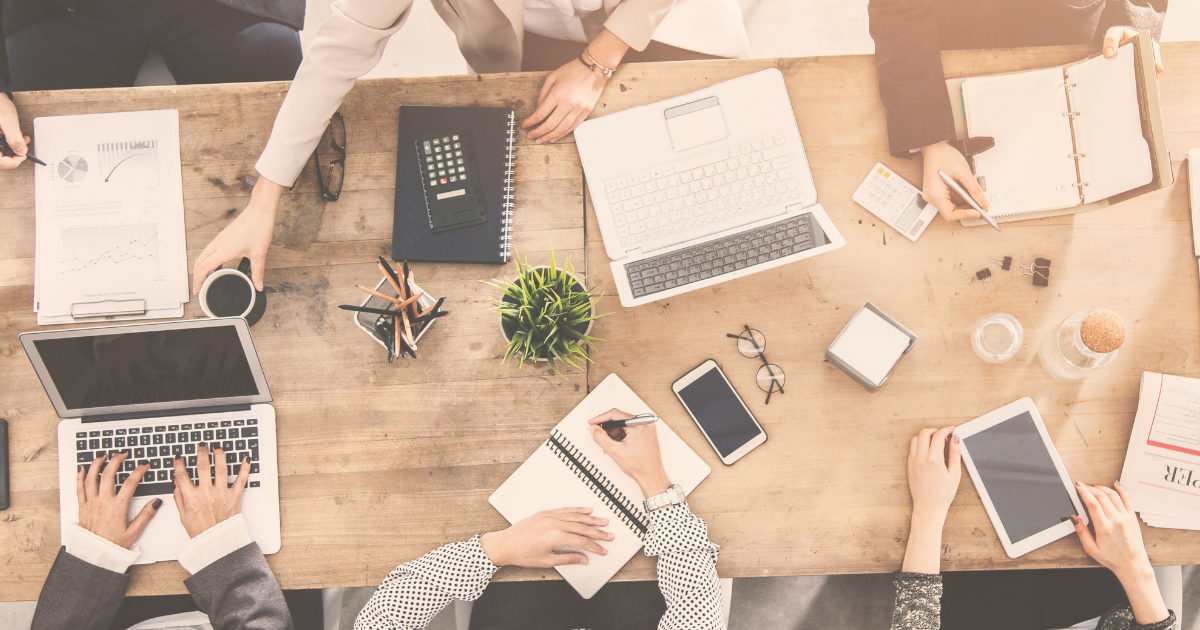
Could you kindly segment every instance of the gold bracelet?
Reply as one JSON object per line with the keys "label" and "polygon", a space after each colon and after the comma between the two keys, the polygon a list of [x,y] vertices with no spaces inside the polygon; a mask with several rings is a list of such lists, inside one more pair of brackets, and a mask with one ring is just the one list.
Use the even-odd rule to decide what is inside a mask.
{"label": "gold bracelet", "polygon": [[[617,68],[609,68],[601,64],[592,57],[586,45],[584,50],[581,54],[579,59],[589,70],[598,69],[607,78],[611,78],[615,72]],[[585,61],[584,56],[588,57]]]}

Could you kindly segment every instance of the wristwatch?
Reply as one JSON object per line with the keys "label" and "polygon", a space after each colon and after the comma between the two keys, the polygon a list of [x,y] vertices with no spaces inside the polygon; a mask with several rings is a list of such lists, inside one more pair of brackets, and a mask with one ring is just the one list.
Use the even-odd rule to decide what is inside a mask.
{"label": "wristwatch", "polygon": [[686,496],[682,488],[678,484],[674,484],[664,492],[658,495],[645,499],[644,506],[647,512],[652,512],[673,505],[681,504],[685,502]]}

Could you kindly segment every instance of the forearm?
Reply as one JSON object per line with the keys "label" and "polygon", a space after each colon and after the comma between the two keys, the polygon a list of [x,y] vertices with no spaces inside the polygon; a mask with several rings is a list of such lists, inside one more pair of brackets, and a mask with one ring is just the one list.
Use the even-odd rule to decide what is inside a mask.
{"label": "forearm", "polygon": [[1147,564],[1143,567],[1116,575],[1125,591],[1136,621],[1140,625],[1154,624],[1165,620],[1170,614],[1163,599],[1154,574],[1152,568]]}
{"label": "forearm", "polygon": [[910,532],[901,571],[908,573],[936,574],[940,573],[940,562],[942,531],[946,517],[945,513],[929,513],[915,509],[911,521]]}
{"label": "forearm", "polygon": [[382,583],[360,613],[354,624],[354,630],[417,630],[424,627],[447,605],[455,599],[473,601],[481,595],[498,567],[490,562],[479,543],[479,535],[469,540],[443,546],[418,559],[396,567]]}
{"label": "forearm", "polygon": [[685,503],[661,509],[651,513],[651,526],[645,538],[645,555],[658,557],[657,569],[659,584],[668,608],[659,624],[659,630],[690,629],[718,629],[723,627],[719,582],[716,567],[720,547],[709,540],[706,522],[692,513]]}
{"label": "forearm", "polygon": [[608,68],[612,69],[617,67],[629,49],[628,45],[610,30],[604,29],[587,47],[587,51],[595,61]]}
{"label": "forearm", "polygon": [[42,588],[32,622],[31,630],[103,630],[108,628],[122,602],[130,577],[127,572],[115,572],[90,563],[69,553],[63,548],[59,553]]}

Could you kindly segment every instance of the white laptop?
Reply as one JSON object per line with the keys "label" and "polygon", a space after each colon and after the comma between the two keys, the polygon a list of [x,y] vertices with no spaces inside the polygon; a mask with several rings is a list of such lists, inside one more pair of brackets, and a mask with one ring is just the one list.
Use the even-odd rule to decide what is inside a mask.
{"label": "white laptop", "polygon": [[130,519],[148,502],[159,497],[164,503],[137,542],[143,553],[138,564],[176,559],[176,551],[189,539],[180,522],[174,501],[173,460],[176,454],[186,456],[189,473],[195,478],[197,444],[221,443],[229,461],[213,462],[236,474],[242,456],[250,456],[253,465],[241,508],[251,536],[267,555],[277,552],[281,545],[275,419],[271,396],[245,320],[240,317],[32,332],[21,334],[19,338],[59,416],[64,419],[58,424],[60,507],[62,531],[78,520],[76,469],[103,454],[111,456],[128,449],[132,454],[117,475],[118,487],[141,461],[152,465],[139,485],[129,508]]}
{"label": "white laptop", "polygon": [[697,92],[586,121],[575,130],[575,139],[622,305],[636,306],[730,280],[840,248],[846,243],[817,200],[817,194],[782,74],[774,68],[710,86]]}

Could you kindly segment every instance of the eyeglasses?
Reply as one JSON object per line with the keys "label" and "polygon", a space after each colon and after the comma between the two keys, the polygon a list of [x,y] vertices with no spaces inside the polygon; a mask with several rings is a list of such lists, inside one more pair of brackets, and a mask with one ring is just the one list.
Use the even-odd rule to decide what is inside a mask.
{"label": "eyeglasses", "polygon": [[314,155],[317,176],[323,198],[329,201],[336,201],[339,197],[344,179],[346,151],[346,137],[344,121],[341,114],[335,112],[331,118],[316,148]]}
{"label": "eyeglasses", "polygon": [[764,335],[757,330],[745,326],[745,330],[740,334],[726,334],[727,337],[736,339],[739,353],[748,358],[757,358],[761,360],[762,364],[756,375],[756,382],[760,389],[768,394],[765,404],[769,404],[773,392],[785,393],[783,388],[786,378],[784,372],[779,366],[768,362],[765,357],[766,340]]}

